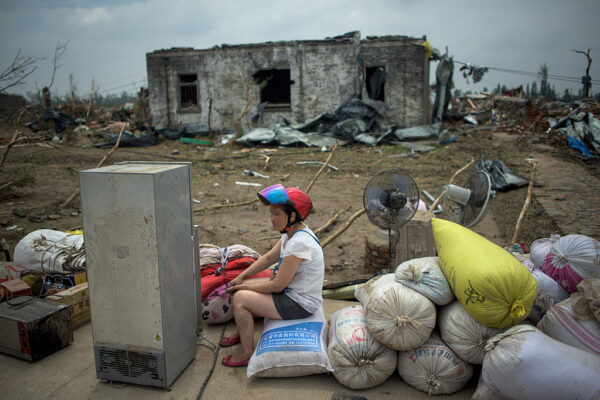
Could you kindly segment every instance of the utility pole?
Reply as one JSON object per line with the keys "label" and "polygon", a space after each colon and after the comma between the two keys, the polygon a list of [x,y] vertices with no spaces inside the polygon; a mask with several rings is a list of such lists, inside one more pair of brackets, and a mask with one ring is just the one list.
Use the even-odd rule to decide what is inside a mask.
{"label": "utility pole", "polygon": [[583,91],[584,98],[585,98],[589,97],[591,86],[591,78],[589,74],[592,61],[590,54],[591,49],[589,47],[586,52],[579,50],[572,50],[573,52],[582,54],[586,56],[588,61],[586,72],[586,75],[582,77]]}

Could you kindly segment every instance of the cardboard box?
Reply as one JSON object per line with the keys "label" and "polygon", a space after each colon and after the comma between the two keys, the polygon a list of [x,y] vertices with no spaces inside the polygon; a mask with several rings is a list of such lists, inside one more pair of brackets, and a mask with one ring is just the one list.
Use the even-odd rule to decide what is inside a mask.
{"label": "cardboard box", "polygon": [[19,279],[13,279],[0,283],[0,299],[7,300],[20,296],[25,295],[31,295],[31,290],[30,286],[26,283]]}
{"label": "cardboard box", "polygon": [[89,322],[90,322],[90,314],[88,285],[87,282],[46,297],[46,299],[64,304],[70,306],[71,318],[73,329],[75,329]]}

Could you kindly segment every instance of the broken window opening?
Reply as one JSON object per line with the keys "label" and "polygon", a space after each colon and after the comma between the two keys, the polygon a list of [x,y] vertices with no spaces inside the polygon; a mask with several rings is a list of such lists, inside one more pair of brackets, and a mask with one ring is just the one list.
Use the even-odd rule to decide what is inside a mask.
{"label": "broken window opening", "polygon": [[179,93],[180,107],[183,108],[198,107],[198,95],[197,74],[180,74],[179,77]]}
{"label": "broken window opening", "polygon": [[287,108],[291,106],[291,86],[294,82],[290,80],[290,69],[272,69],[268,70],[260,70],[253,75],[253,77],[259,86],[260,90],[260,103],[268,103],[266,107],[269,108]]}
{"label": "broken window opening", "polygon": [[368,97],[374,100],[385,101],[385,97],[384,88],[387,75],[384,67],[380,66],[376,66],[372,67],[366,67],[366,79],[365,83]]}

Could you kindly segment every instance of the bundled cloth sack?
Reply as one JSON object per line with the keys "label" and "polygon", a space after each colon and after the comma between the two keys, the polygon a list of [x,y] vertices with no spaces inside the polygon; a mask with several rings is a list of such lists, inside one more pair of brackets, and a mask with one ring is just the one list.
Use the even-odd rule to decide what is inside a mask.
{"label": "bundled cloth sack", "polygon": [[554,305],[544,316],[536,326],[549,336],[563,343],[600,355],[600,325],[591,314],[584,319],[580,319],[575,316],[573,311],[571,298]]}
{"label": "bundled cloth sack", "polygon": [[472,364],[482,364],[485,353],[484,349],[488,340],[502,331],[501,329],[489,328],[476,321],[464,308],[457,300],[441,309],[438,314],[438,324],[442,340],[463,360]]}
{"label": "bundled cloth sack", "polygon": [[533,241],[530,247],[530,259],[534,265],[538,269],[543,269],[545,264],[545,258],[550,252],[553,244],[560,239],[560,235],[556,234],[551,234],[549,238],[541,238]]}
{"label": "bundled cloth sack", "polygon": [[333,375],[340,383],[352,389],[363,389],[372,388],[382,383],[390,377],[396,369],[397,363],[397,352],[377,342],[370,334],[366,325],[362,306],[356,305],[344,308],[336,312],[330,319],[328,340],[328,354],[330,362],[334,368]]}
{"label": "bundled cloth sack", "polygon": [[421,391],[428,393],[429,395],[450,394],[462,389],[473,375],[473,367],[461,359],[434,333],[422,346],[416,349],[398,353],[398,371],[403,380],[410,385]]}
{"label": "bundled cloth sack", "polygon": [[567,299],[569,295],[558,283],[544,273],[542,270],[536,269],[531,271],[537,283],[537,294],[531,311],[527,319],[533,323],[537,324],[548,310],[555,304]]}
{"label": "bundled cloth sack", "polygon": [[458,224],[449,221],[433,218],[432,222],[433,232],[441,268],[456,297],[469,313],[480,323],[491,328],[505,329],[525,319],[530,313],[537,292],[536,281],[526,267],[505,250],[474,232]]}
{"label": "bundled cloth sack", "polygon": [[[209,324],[218,324],[230,321],[233,317],[232,302],[231,295],[226,293],[228,283],[239,275],[257,259],[261,256],[250,248],[242,245],[235,245],[223,248],[210,244],[201,244],[199,248],[200,256],[201,294],[203,302],[203,312],[202,317],[203,321]],[[250,278],[271,277],[273,273],[269,270],[264,270]]]}
{"label": "bundled cloth sack", "polygon": [[423,295],[437,305],[445,305],[453,301],[455,297],[446,280],[440,267],[438,257],[424,257],[407,261],[400,264],[395,271],[395,277],[397,281],[407,286]]}
{"label": "bundled cloth sack", "polygon": [[394,272],[373,278],[362,287],[356,291],[355,296],[362,304],[365,316],[366,323],[370,333],[376,340],[385,345],[396,350],[405,350],[417,348],[423,344],[430,335],[435,325],[436,317],[435,305],[423,295],[396,281]]}
{"label": "bundled cloth sack", "polygon": [[20,240],[15,247],[14,254],[14,261],[17,266],[27,270],[36,271],[44,273],[69,273],[85,271],[86,267],[86,262],[83,235],[70,234],[59,231],[46,229],[42,229],[31,232]]}
{"label": "bundled cloth sack", "polygon": [[333,372],[327,353],[326,339],[327,335],[327,324],[322,306],[318,311],[309,317],[303,319],[283,320],[276,320],[265,318],[262,335],[247,367],[247,377],[294,377]]}
{"label": "bundled cloth sack", "polygon": [[579,319],[586,320],[594,318],[600,324],[600,279],[585,279],[577,285],[578,292],[571,295],[572,306],[575,317]]}
{"label": "bundled cloth sack", "polygon": [[[224,268],[216,267],[205,268],[200,271],[201,275],[201,293],[203,300],[214,290],[224,284],[228,283],[239,275],[255,261],[253,258],[245,257],[227,262]],[[266,269],[249,278],[257,278],[272,277],[272,270]]]}
{"label": "bundled cloth sack", "polygon": [[569,294],[577,291],[576,287],[579,282],[584,279],[595,279],[600,278],[600,243],[596,240],[590,237],[583,235],[567,235],[559,239],[553,244],[550,252],[545,259],[544,272],[560,284]]}
{"label": "bundled cloth sack", "polygon": [[482,368],[482,377],[486,386],[495,392],[509,398],[527,400],[598,399],[600,377],[600,359],[597,355],[560,342],[548,336],[533,326],[525,325],[517,325],[491,339],[488,345]]}
{"label": "bundled cloth sack", "polygon": [[240,244],[236,244],[222,248],[212,244],[199,244],[200,269],[210,268],[215,266],[224,265],[228,262],[242,258],[248,257],[255,260],[259,258],[260,254],[248,247]]}

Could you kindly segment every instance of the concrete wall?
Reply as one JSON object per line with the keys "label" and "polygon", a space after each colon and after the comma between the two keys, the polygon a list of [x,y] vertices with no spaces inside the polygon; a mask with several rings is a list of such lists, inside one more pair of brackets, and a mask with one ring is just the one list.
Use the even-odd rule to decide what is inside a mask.
{"label": "concrete wall", "polygon": [[[213,129],[233,127],[248,98],[240,74],[244,77],[252,95],[249,112],[243,119],[243,129],[280,123],[285,118],[301,122],[325,112],[332,112],[343,102],[356,93],[362,93],[366,98],[366,91],[361,85],[362,72],[356,57],[362,54],[366,64],[385,65],[389,80],[386,84],[386,101],[391,107],[389,122],[403,126],[425,123],[423,99],[428,99],[428,63],[425,59],[421,39],[394,37],[383,40],[367,39],[361,42],[359,31],[334,38],[311,41],[273,42],[234,46],[224,45],[205,50],[183,49],[160,50],[147,54],[147,63],[150,106],[155,127],[177,127],[183,124],[208,123],[209,113],[209,99],[212,99],[211,125]],[[259,123],[252,123],[251,118],[255,114],[259,100],[260,88],[252,82],[251,78],[255,71],[273,69],[290,69],[290,78],[293,83],[290,88],[291,103],[289,108],[267,109]],[[192,73],[198,74],[198,107],[184,110],[179,107],[178,75]]]}

